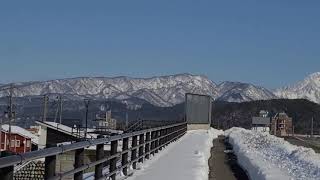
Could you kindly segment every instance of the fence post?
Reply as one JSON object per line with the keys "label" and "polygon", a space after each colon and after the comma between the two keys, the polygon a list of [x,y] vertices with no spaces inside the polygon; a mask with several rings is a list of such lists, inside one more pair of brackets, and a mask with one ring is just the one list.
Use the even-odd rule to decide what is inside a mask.
{"label": "fence post", "polygon": [[159,132],[161,132],[159,130],[154,133],[156,134],[155,137],[157,140],[155,142],[155,149],[156,147],[155,153],[158,153],[159,149],[158,150],[159,144],[159,138],[158,140],[159,136]]}
{"label": "fence post", "polygon": [[148,159],[149,159],[150,155],[149,157],[150,147],[150,132],[147,132],[146,135],[146,140],[145,151],[146,155],[145,158]]}
{"label": "fence post", "polygon": [[168,142],[171,143],[172,136],[171,132],[172,134],[172,127],[168,129],[170,135],[168,137]]}
{"label": "fence post", "polygon": [[168,139],[168,135],[167,137],[168,133],[168,128],[166,128],[165,131],[165,137],[164,142],[166,145],[167,147],[168,143],[167,145]]}
{"label": "fence post", "polygon": [[[118,141],[116,140],[111,142],[111,147],[110,156],[112,156],[116,154],[117,154]],[[114,172],[116,169],[117,157],[114,158],[110,160],[110,165],[109,169],[110,173]],[[112,175],[109,177],[113,180],[117,179],[116,178],[116,173]]]}
{"label": "fence post", "polygon": [[171,130],[172,131],[171,134],[172,132],[171,138],[171,142],[173,142],[175,135],[175,128],[173,126]]}
{"label": "fence post", "polygon": [[152,131],[151,134],[151,146],[150,150],[152,155],[154,155],[155,151],[154,152],[155,146],[155,140],[154,142],[155,136],[155,131]]}
{"label": "fence post", "polygon": [[0,173],[1,179],[6,180],[13,180],[14,178],[14,166],[10,166],[8,167],[7,167],[0,169]]}
{"label": "fence post", "polygon": [[143,163],[144,159],[142,156],[143,156],[144,152],[144,146],[143,145],[145,141],[144,140],[144,134],[141,134],[139,138],[139,146],[140,144],[139,151],[139,158],[140,156],[139,162],[142,163]]}
{"label": "fence post", "polygon": [[[84,148],[80,148],[82,149],[77,149],[75,152],[75,162],[74,167],[75,169],[80,167],[84,165]],[[81,171],[79,172],[74,174],[74,180],[83,180],[83,171]]]}
{"label": "fence post", "polygon": [[[0,169],[0,179],[9,180],[13,180],[14,178],[14,166],[8,166],[10,167],[5,167]],[[3,157],[14,155],[12,152],[7,151],[3,151],[1,152],[0,153],[0,158]]]}
{"label": "fence post", "polygon": [[136,164],[137,166],[137,162],[135,160],[137,159],[137,148],[136,150],[137,144],[137,136],[133,136],[132,141],[132,149],[133,147],[131,154],[131,161],[134,161],[135,161],[132,166],[134,170],[135,169],[137,168]]}
{"label": "fence post", "polygon": [[[100,160],[104,158],[104,144],[98,144],[96,147],[96,161]],[[95,168],[95,179],[101,179],[99,178],[103,177],[103,163],[96,165]],[[103,138],[103,136],[99,135],[98,138]]]}
{"label": "fence post", "polygon": [[159,147],[160,152],[162,150],[162,146],[164,139],[163,137],[164,133],[164,129],[162,129],[160,130],[160,134]]}
{"label": "fence post", "polygon": [[[45,157],[45,179],[48,179],[54,177],[56,172],[56,155],[52,155],[54,156],[49,156]],[[47,143],[46,148],[55,147],[57,146],[54,144],[48,144]]]}
{"label": "fence post", "polygon": [[[124,151],[128,150],[129,144],[129,138],[124,138],[123,141],[122,150]],[[122,155],[122,166],[123,166],[127,165],[128,161],[128,152],[127,152],[123,154]],[[128,174],[128,167],[126,166],[127,167],[123,167],[123,173],[126,177]]]}

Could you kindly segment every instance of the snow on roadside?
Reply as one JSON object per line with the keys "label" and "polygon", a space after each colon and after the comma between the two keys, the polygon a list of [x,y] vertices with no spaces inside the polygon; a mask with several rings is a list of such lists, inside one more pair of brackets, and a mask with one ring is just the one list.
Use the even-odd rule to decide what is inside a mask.
{"label": "snow on roadside", "polygon": [[245,169],[246,169],[251,179],[258,180],[309,180],[315,180],[320,178],[320,155],[315,153],[312,149],[296,146],[289,143],[283,139],[271,135],[266,133],[257,132],[240,128],[233,128],[226,131],[225,135],[229,137],[229,141],[233,146],[234,151],[238,158],[239,164]]}
{"label": "snow on roadside", "polygon": [[212,142],[215,137],[216,139],[218,135],[223,134],[223,131],[219,131],[214,129],[210,129],[209,131],[203,130],[199,130],[189,131],[180,139],[176,142],[171,144],[166,148],[158,154],[155,155],[152,159],[147,161],[141,165],[141,169],[135,172],[132,177],[127,178],[127,180],[161,180],[165,179],[184,180],[207,180],[208,178],[209,167],[208,166],[208,160],[210,157],[210,150],[213,145]]}

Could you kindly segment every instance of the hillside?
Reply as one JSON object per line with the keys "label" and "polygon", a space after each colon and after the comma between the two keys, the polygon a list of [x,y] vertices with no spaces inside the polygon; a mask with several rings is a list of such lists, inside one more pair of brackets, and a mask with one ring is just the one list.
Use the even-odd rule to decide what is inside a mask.
{"label": "hillside", "polygon": [[247,128],[251,128],[251,117],[258,115],[260,110],[267,110],[273,115],[278,112],[286,112],[289,116],[293,118],[293,125],[294,123],[296,133],[310,133],[311,125],[311,120],[314,116],[314,123],[315,133],[319,134],[320,128],[320,105],[303,99],[296,99],[292,100],[284,99],[278,99],[276,100],[271,100],[257,101],[238,103],[216,102],[213,108],[213,123],[216,127],[219,124],[222,128],[226,129],[233,126],[237,126]]}
{"label": "hillside", "polygon": [[[165,107],[169,107],[184,102],[186,93],[193,93],[210,95],[212,98],[219,99],[224,101],[239,102],[266,99],[272,99],[277,98],[274,94],[267,89],[246,83],[232,82],[224,82],[218,85],[206,77],[199,75],[185,74],[162,76],[147,78],[119,77],[88,77],[70,78],[45,81],[15,83],[14,96],[17,97],[40,96],[47,94],[52,95],[62,94],[66,99],[81,100],[85,98],[96,100],[116,100],[126,103],[142,105],[144,101],[150,103],[156,106]],[[0,97],[8,95],[8,92],[9,84],[0,86]]]}

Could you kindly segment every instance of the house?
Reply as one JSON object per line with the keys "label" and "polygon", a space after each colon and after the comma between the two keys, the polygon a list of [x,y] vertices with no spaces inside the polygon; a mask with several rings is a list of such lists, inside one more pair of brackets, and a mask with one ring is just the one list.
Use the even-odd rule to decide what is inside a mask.
{"label": "house", "polygon": [[293,131],[292,130],[292,118],[289,117],[286,113],[282,112],[277,114],[272,118],[271,127],[271,134],[282,137],[283,136],[287,136],[291,135]]}
{"label": "house", "polygon": [[270,122],[271,118],[269,116],[269,112],[264,110],[261,110],[258,117],[253,117],[252,120],[252,130],[263,132],[270,132]]}
{"label": "house", "polygon": [[5,124],[1,126],[1,147],[1,151],[9,151],[17,153],[22,153],[29,152],[33,150],[37,149],[38,140],[37,136],[22,128],[18,126],[11,126],[11,135],[9,132],[9,125]]}

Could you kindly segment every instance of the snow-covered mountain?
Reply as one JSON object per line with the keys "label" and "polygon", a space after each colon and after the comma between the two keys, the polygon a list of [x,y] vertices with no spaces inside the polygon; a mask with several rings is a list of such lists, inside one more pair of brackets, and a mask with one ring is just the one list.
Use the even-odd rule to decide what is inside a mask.
{"label": "snow-covered mountain", "polygon": [[318,72],[310,75],[303,80],[293,85],[278,89],[274,92],[274,94],[281,98],[296,99],[300,98],[301,99],[307,99],[314,102],[319,103],[320,103],[320,72]]}
{"label": "snow-covered mountain", "polygon": [[[34,96],[48,94],[63,94],[69,98],[75,99],[80,98],[107,99],[114,99],[122,101],[130,101],[140,99],[157,106],[171,106],[183,102],[185,99],[185,93],[196,93],[209,95],[216,99],[235,102],[239,102],[264,99],[271,99],[276,97],[271,92],[263,88],[249,84],[233,82],[225,82],[217,85],[206,77],[197,75],[185,74],[178,74],[178,75],[144,78],[116,77],[112,78],[104,77],[86,77],[56,80],[33,82],[19,83],[14,86],[18,87],[14,91],[14,95],[17,97]],[[8,94],[7,90],[0,92],[0,96],[4,96]],[[0,89],[6,88],[10,85],[2,85]]]}
{"label": "snow-covered mountain", "polygon": [[218,99],[219,100],[221,100],[231,102],[242,102],[247,101],[262,100],[275,99],[277,98],[273,93],[266,89],[262,87],[255,86],[251,84],[238,82],[231,82],[227,81],[218,85],[218,90],[220,95]]}
{"label": "snow-covered mountain", "polygon": [[[81,98],[85,97],[97,99],[115,99],[124,101],[128,99],[137,98],[145,100],[157,106],[169,106],[184,102],[185,93],[189,92],[192,93],[197,93],[206,94],[215,97],[218,95],[216,84],[210,81],[207,77],[188,74],[179,74],[179,75],[155,77],[151,78],[141,78],[119,77],[110,78],[106,77],[97,77],[93,78],[89,77],[76,78],[46,81],[21,83],[15,84],[18,88],[14,90],[14,95],[18,97],[51,94],[66,94],[70,96],[81,97]],[[5,91],[0,92],[0,96],[4,96],[9,93]],[[3,85],[0,89],[6,88],[10,85]]]}

